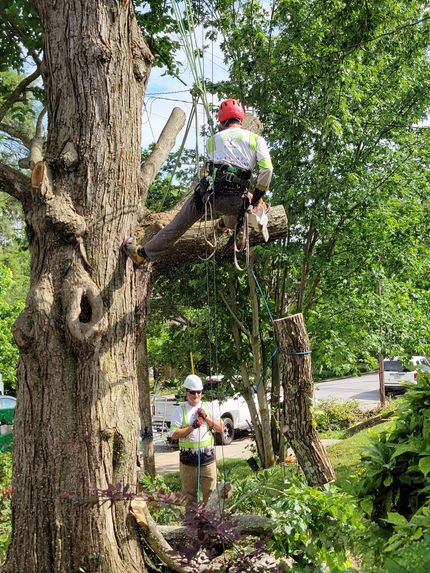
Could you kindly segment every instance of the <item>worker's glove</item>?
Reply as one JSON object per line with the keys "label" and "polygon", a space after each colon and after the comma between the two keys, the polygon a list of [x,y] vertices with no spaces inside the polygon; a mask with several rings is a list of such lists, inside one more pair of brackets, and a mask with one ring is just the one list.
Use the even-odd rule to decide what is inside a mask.
{"label": "worker's glove", "polygon": [[197,416],[197,417],[192,425],[193,428],[196,429],[200,428],[203,424],[204,423],[204,419],[200,416]]}
{"label": "worker's glove", "polygon": [[206,421],[207,415],[204,409],[202,408],[198,408],[197,413],[197,415],[201,417],[204,421],[205,419]]}

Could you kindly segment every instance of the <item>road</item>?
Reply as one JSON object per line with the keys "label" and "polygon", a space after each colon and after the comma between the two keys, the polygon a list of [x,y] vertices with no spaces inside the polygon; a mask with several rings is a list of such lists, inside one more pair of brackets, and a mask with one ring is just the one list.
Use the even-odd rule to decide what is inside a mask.
{"label": "road", "polygon": [[315,384],[314,396],[314,400],[324,400],[331,398],[344,402],[350,400],[358,400],[362,409],[369,409],[379,402],[379,380],[377,372],[359,376],[327,381],[321,383]]}
{"label": "road", "polygon": [[[379,402],[379,382],[377,373],[371,373],[358,376],[332,380],[315,384],[314,396],[314,400],[325,400],[329,398],[334,398],[343,402],[350,400],[358,400],[362,409],[366,409],[370,408]],[[173,397],[169,396],[155,400],[155,409],[156,419],[160,420],[170,421],[171,414],[175,401]]]}

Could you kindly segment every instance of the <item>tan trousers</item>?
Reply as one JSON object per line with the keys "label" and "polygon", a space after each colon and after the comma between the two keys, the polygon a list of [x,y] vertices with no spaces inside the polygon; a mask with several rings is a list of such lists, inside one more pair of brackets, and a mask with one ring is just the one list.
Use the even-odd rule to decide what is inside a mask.
{"label": "tan trousers", "polygon": [[[186,507],[197,501],[198,477],[198,467],[187,465],[180,463],[180,475],[182,487],[182,492],[186,499]],[[203,495],[203,502],[206,503],[212,493],[216,489],[217,475],[216,461],[212,463],[200,467],[200,490]]]}

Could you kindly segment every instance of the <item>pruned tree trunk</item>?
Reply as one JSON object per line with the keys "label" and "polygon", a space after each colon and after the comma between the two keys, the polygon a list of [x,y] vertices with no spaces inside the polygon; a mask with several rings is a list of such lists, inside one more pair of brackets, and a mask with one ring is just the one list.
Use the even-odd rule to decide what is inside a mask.
{"label": "pruned tree trunk", "polygon": [[285,406],[285,422],[284,431],[289,445],[293,448],[299,464],[304,473],[309,485],[321,485],[335,480],[335,475],[328,458],[324,447],[312,422],[312,410],[313,382],[311,368],[310,344],[302,313],[291,316],[274,321],[275,331],[280,354],[280,367],[283,374],[283,386]]}

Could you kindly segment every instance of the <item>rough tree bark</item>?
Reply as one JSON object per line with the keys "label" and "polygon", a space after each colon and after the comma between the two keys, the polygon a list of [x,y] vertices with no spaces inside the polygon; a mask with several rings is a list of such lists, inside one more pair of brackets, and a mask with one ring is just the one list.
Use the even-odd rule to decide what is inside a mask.
{"label": "rough tree bark", "polygon": [[20,353],[15,423],[13,525],[13,536],[4,573],[70,573],[78,571],[112,573],[141,572],[146,570],[140,545],[125,504],[102,505],[72,504],[67,496],[74,495],[81,503],[91,499],[94,489],[104,489],[114,483],[135,484],[139,420],[138,391],[135,369],[137,341],[146,319],[146,301],[151,289],[153,271],[136,273],[120,251],[121,240],[136,226],[141,184],[140,154],[141,106],[152,57],[137,27],[130,2],[62,2],[37,2],[44,35],[43,75],[48,113],[48,137],[43,157],[37,155],[38,141],[34,146],[31,188],[14,170],[2,170],[10,183],[7,190],[23,202],[31,254],[31,285],[25,309],[13,329]]}
{"label": "rough tree bark", "polygon": [[285,423],[284,430],[288,443],[293,449],[308,482],[312,486],[325,484],[335,480],[335,475],[328,458],[324,447],[312,422],[312,409],[313,383],[311,367],[310,345],[302,314],[296,314],[291,316],[274,321],[275,333],[280,353],[280,368],[283,373],[283,386],[285,406]]}
{"label": "rough tree bark", "polygon": [[[150,184],[170,150],[185,119],[181,110],[174,111],[153,152],[141,168],[140,162],[141,108],[152,57],[139,31],[130,1],[36,1],[44,36],[44,61],[41,65],[48,118],[48,138],[43,148],[39,137],[27,142],[30,151],[31,181],[15,169],[0,164],[0,188],[22,201],[31,254],[30,287],[25,309],[14,326],[14,335],[20,351],[14,431],[13,510],[13,537],[2,573],[141,573],[147,571],[139,539],[126,503],[95,503],[94,489],[103,490],[111,484],[136,484],[139,429],[139,402],[136,369],[137,350],[147,317],[147,302],[157,270],[151,265],[137,272],[121,251],[121,242],[140,225],[146,227],[145,199]],[[187,253],[191,262],[204,247],[204,238],[195,237],[194,248]],[[179,244],[180,260],[188,259]]]}

